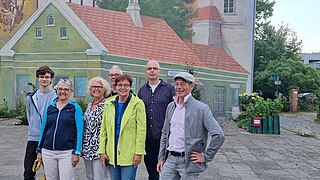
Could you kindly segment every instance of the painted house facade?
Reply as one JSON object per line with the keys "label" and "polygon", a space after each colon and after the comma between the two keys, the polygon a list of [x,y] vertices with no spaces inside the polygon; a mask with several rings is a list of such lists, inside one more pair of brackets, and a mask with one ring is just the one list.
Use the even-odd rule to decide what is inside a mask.
{"label": "painted house facade", "polygon": [[124,72],[133,76],[133,84],[132,89],[135,93],[146,81],[144,73],[145,64],[150,60],[157,60],[161,66],[161,78],[166,81],[173,82],[173,76],[180,71],[186,71],[191,65],[200,83],[202,101],[208,104],[216,116],[230,116],[231,108],[238,105],[238,94],[245,91],[249,72],[244,68],[219,46],[212,46],[183,42],[167,24],[164,20],[140,15],[139,6],[135,1],[130,0],[127,13],[114,11],[93,7],[65,2],[60,0],[49,0],[44,2],[26,22],[0,50],[0,84],[5,85],[0,87],[0,98],[10,102],[10,106],[14,108],[18,98],[24,96],[24,92],[30,92],[33,88],[27,83],[36,85],[35,69],[43,65],[49,65],[56,73],[53,85],[61,78],[68,78],[75,83],[74,99],[83,99],[87,102],[91,99],[86,92],[87,81],[97,75],[107,79],[108,70],[114,65],[119,65]]}
{"label": "painted house facade", "polygon": [[255,11],[256,4],[256,0],[194,0],[193,8],[198,10],[198,17],[195,18],[193,22],[193,27],[194,35],[192,38],[192,42],[201,44],[217,46],[221,47],[229,55],[246,69],[250,73],[247,80],[246,91],[247,93],[251,93],[253,89],[253,78],[254,56],[254,28],[256,9]]}

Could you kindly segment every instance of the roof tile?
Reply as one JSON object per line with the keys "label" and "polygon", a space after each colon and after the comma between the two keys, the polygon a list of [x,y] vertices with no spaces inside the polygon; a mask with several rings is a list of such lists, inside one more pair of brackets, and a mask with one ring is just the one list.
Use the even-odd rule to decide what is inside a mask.
{"label": "roof tile", "polygon": [[158,61],[185,65],[189,64],[195,66],[230,71],[235,72],[248,73],[244,68],[228,55],[219,47],[196,44],[182,41],[163,19],[155,18],[146,16],[142,16],[142,20],[143,28],[135,26],[129,14],[128,13],[113,11],[105,9],[68,3],[67,4],[105,46],[111,54]]}
{"label": "roof tile", "polygon": [[207,7],[203,7],[199,9],[198,10],[198,17],[197,17],[192,20],[213,20],[221,23],[222,21],[221,17],[219,13],[219,11],[216,6],[205,6]]}
{"label": "roof tile", "polygon": [[208,68],[209,68],[228,71],[233,72],[237,72],[249,74],[249,72],[244,68],[230,56],[219,47],[217,46],[211,46],[193,43],[186,42],[186,43],[190,48],[199,58]]}
{"label": "roof tile", "polygon": [[129,14],[127,13],[108,10],[99,8],[68,3],[69,6],[76,14],[108,49],[111,54],[147,59],[180,64],[186,64],[186,62],[201,67],[205,67],[203,63],[198,58],[188,47],[175,33],[165,21],[161,19],[146,16],[142,16],[143,28],[135,26]]}

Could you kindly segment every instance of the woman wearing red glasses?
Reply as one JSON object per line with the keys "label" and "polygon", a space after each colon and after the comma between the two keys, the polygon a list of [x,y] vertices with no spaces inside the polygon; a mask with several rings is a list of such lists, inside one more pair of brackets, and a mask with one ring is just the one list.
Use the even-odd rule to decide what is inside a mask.
{"label": "woman wearing red glasses", "polygon": [[106,97],[110,94],[111,90],[110,84],[104,79],[100,77],[95,77],[88,81],[87,92],[94,98],[88,105],[86,110],[84,114],[84,126],[83,145],[83,149],[81,155],[83,157],[85,166],[86,174],[88,180],[101,180],[110,179],[109,174],[106,168],[102,165],[100,161],[100,157],[98,153],[100,138],[99,139],[103,112],[104,110],[104,104]]}

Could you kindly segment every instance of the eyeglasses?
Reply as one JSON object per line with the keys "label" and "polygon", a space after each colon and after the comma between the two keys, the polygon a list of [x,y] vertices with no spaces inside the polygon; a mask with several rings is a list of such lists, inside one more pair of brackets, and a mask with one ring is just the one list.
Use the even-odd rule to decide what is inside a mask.
{"label": "eyeglasses", "polygon": [[157,71],[155,70],[159,70],[159,68],[157,67],[149,67],[145,69],[150,71],[153,70]]}
{"label": "eyeglasses", "polygon": [[71,90],[67,88],[58,88],[57,91],[62,92],[62,91],[67,92],[69,92]]}
{"label": "eyeglasses", "polygon": [[92,89],[102,89],[104,87],[102,86],[91,86]]}
{"label": "eyeglasses", "polygon": [[121,89],[122,87],[126,88],[130,87],[130,84],[117,84],[116,86],[120,87]]}
{"label": "eyeglasses", "polygon": [[110,72],[109,76],[111,77],[115,76],[113,77],[117,77],[121,74],[115,73],[117,74],[111,74]]}
{"label": "eyeglasses", "polygon": [[50,76],[39,75],[39,78],[42,79],[50,79],[52,77]]}

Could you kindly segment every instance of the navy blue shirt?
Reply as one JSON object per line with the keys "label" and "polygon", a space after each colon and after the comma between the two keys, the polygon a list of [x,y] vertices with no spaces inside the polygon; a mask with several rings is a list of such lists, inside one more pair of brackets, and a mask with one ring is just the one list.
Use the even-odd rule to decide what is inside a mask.
{"label": "navy blue shirt", "polygon": [[175,96],[175,89],[173,85],[169,83],[167,83],[162,80],[159,81],[161,81],[153,93],[151,88],[148,83],[145,84],[139,89],[138,96],[141,100],[142,99],[145,105],[147,121],[147,138],[154,139],[160,139],[165,118],[166,109],[169,103],[173,101],[173,97]]}

